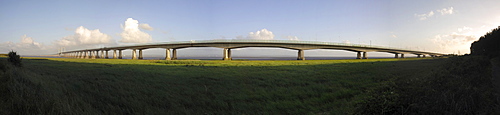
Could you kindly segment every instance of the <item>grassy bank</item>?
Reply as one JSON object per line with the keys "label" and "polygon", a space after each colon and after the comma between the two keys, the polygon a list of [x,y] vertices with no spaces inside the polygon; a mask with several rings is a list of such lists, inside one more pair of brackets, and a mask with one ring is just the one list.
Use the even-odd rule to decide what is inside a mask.
{"label": "grassy bank", "polygon": [[19,68],[10,66],[3,57],[0,61],[5,69],[0,73],[2,90],[2,102],[3,114],[21,114],[25,113],[36,114],[67,114],[128,113],[151,114],[160,113],[183,114],[323,114],[351,114],[363,111],[356,108],[373,101],[373,91],[391,87],[395,79],[429,75],[447,59],[434,59],[430,58],[350,60],[318,60],[296,61],[211,61],[189,60],[166,61],[162,60],[120,60],[98,59],[34,58],[24,58],[23,67]]}

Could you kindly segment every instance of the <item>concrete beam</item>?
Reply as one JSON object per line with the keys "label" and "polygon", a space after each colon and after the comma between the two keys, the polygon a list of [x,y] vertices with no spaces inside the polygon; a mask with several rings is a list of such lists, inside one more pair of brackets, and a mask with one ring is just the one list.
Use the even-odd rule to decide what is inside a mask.
{"label": "concrete beam", "polygon": [[305,60],[304,54],[304,50],[298,50],[298,55],[297,60]]}
{"label": "concrete beam", "polygon": [[363,52],[363,59],[368,59],[367,54],[367,52]]}
{"label": "concrete beam", "polygon": [[166,49],[166,55],[165,53],[166,57],[165,55],[165,60],[171,60],[171,54],[170,49]]}
{"label": "concrete beam", "polygon": [[132,54],[132,59],[137,59],[136,54],[136,49],[133,49]]}
{"label": "concrete beam", "polygon": [[139,59],[143,59],[142,49],[139,49]]}

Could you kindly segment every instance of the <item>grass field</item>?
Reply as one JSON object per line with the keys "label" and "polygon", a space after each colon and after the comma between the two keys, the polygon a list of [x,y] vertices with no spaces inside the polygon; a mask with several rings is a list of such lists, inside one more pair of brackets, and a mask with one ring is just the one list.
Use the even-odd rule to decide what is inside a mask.
{"label": "grass field", "polygon": [[23,58],[23,67],[19,68],[8,65],[4,58],[0,58],[3,70],[0,84],[2,88],[0,92],[4,93],[2,102],[3,114],[111,114],[124,114],[128,113],[143,114],[282,114],[354,114],[367,108],[366,104],[380,100],[373,92],[381,89],[394,87],[390,85],[395,79],[423,76],[430,76],[437,67],[444,63],[443,59],[421,58],[353,60],[317,60],[295,61],[258,61],[178,60],[174,61],[154,60],[83,59],[55,58]]}

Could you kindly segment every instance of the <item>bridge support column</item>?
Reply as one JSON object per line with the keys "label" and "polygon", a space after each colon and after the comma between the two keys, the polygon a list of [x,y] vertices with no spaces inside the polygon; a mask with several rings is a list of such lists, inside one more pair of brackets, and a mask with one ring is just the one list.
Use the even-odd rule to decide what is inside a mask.
{"label": "bridge support column", "polygon": [[104,50],[101,50],[101,53],[100,58],[104,58]]}
{"label": "bridge support column", "polygon": [[99,53],[99,51],[95,51],[95,55],[96,53],[95,58],[100,58]]}
{"label": "bridge support column", "polygon": [[108,51],[110,50],[106,50],[105,53],[106,51],[105,59],[109,59]]}
{"label": "bridge support column", "polygon": [[304,50],[300,49],[299,51],[298,49],[298,55],[297,60],[305,60],[304,54]]}
{"label": "bridge support column", "polygon": [[224,48],[223,53],[223,57],[224,55],[223,60],[231,60],[230,56],[231,58],[230,53],[230,49],[228,48]]}
{"label": "bridge support column", "polygon": [[405,58],[403,53],[402,55],[401,53],[401,58]]}
{"label": "bridge support column", "polygon": [[363,59],[368,59],[367,54],[367,52],[363,52]]}
{"label": "bridge support column", "polygon": [[95,51],[90,51],[91,53],[91,58],[94,59],[96,58]]}
{"label": "bridge support column", "polygon": [[421,55],[419,54],[417,54],[417,58],[421,58]]}
{"label": "bridge support column", "polygon": [[143,49],[139,49],[139,55],[138,59],[143,59],[142,50]]}
{"label": "bridge support column", "polygon": [[132,54],[132,59],[137,59],[136,54],[136,49],[133,49]]}
{"label": "bridge support column", "polygon": [[395,58],[399,58],[398,55],[398,53],[395,53]]}
{"label": "bridge support column", "polygon": [[117,55],[116,50],[113,50],[113,59],[117,59]]}
{"label": "bridge support column", "polygon": [[170,49],[166,49],[166,53],[165,60],[171,60],[171,54]]}
{"label": "bridge support column", "polygon": [[357,52],[357,58],[355,59],[361,59],[361,52]]}
{"label": "bridge support column", "polygon": [[122,50],[119,50],[119,52],[118,59],[122,59],[123,58],[122,55]]}
{"label": "bridge support column", "polygon": [[425,54],[421,56],[424,58],[427,56]]}
{"label": "bridge support column", "polygon": [[176,49],[172,49],[172,60],[177,60],[177,53]]}

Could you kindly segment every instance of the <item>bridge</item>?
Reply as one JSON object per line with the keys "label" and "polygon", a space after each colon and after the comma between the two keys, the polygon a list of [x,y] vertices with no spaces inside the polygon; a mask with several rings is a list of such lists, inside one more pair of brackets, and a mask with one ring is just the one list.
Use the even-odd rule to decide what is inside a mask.
{"label": "bridge", "polygon": [[[223,48],[223,60],[231,60],[231,49],[254,47],[265,47],[282,48],[296,50],[298,53],[297,60],[305,60],[304,54],[304,50],[319,49],[345,50],[348,51],[357,52],[357,59],[368,59],[367,52],[385,52],[394,54],[396,58],[404,58],[405,54],[413,54],[420,58],[421,57],[429,56],[433,57],[446,55],[441,53],[440,53],[393,48],[377,46],[356,44],[337,43],[329,42],[298,41],[278,40],[212,40],[198,41],[190,40],[192,41],[174,42],[151,43],[126,46],[106,47],[102,48],[88,49],[69,51],[59,53],[59,55],[69,57],[89,59],[104,58],[109,59],[108,51],[113,51],[112,59],[122,59],[122,50],[132,49],[132,59],[144,59],[142,54],[143,50],[154,48],[161,48],[165,49],[165,60],[173,60],[177,59],[177,49],[196,47],[208,47]],[[138,50],[138,56],[136,55]]]}

